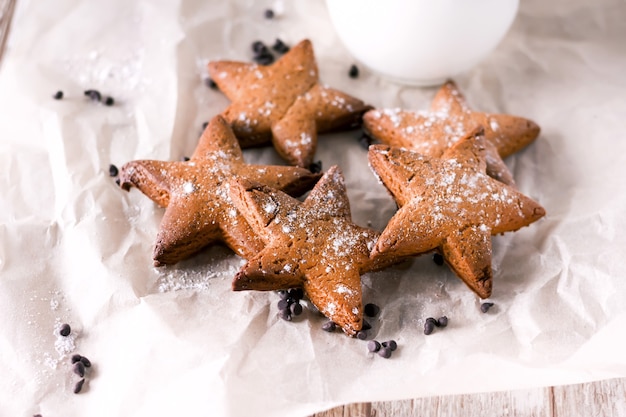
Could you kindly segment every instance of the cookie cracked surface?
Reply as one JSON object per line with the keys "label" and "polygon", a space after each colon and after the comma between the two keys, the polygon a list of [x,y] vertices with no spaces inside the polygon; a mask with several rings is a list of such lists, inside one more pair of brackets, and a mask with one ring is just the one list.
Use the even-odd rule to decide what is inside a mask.
{"label": "cookie cracked surface", "polygon": [[153,256],[156,266],[178,262],[217,242],[223,242],[241,256],[245,258],[255,255],[264,246],[231,201],[228,190],[230,178],[244,178],[267,184],[295,195],[304,194],[319,178],[321,174],[313,174],[306,169],[284,166],[251,165],[244,162],[242,151],[230,127],[219,115],[211,120],[203,133],[198,145],[189,161],[167,161],[141,160],[128,162],[120,169],[120,186],[128,191],[132,186],[136,187],[160,206],[166,209],[160,225]]}
{"label": "cookie cracked surface", "polygon": [[482,129],[478,128],[454,145],[439,158],[430,157],[414,152],[382,145],[371,145],[368,156],[370,165],[382,182],[394,197],[400,208],[390,221],[378,240],[371,254],[372,258],[385,255],[401,256],[416,255],[435,250],[439,251],[454,272],[481,298],[488,298],[492,292],[491,245],[491,235],[517,230],[532,223],[546,214],[544,208],[536,202],[513,188],[488,176],[486,170],[485,156],[486,144]]}
{"label": "cookie cracked surface", "polygon": [[222,115],[232,127],[242,147],[260,146],[272,142],[279,155],[292,165],[307,167],[312,163],[317,144],[317,134],[350,127],[361,121],[362,114],[372,108],[360,100],[334,89],[324,86],[320,82],[312,46],[310,40],[303,40],[291,49],[275,63],[268,66],[232,61],[215,61],[208,64],[209,74],[221,90],[232,102]]}
{"label": "cookie cracked surface", "polygon": [[379,234],[373,230],[356,225],[351,220],[350,208],[343,177],[339,168],[335,166],[330,168],[309,194],[303,203],[269,187],[246,181],[234,181],[231,186],[232,199],[254,230],[266,244],[265,248],[242,267],[233,282],[233,290],[259,290],[263,291],[302,287],[311,302],[326,316],[341,327],[349,335],[353,336],[362,328],[363,318],[362,292],[360,274],[376,268],[376,264],[370,261],[369,256]]}
{"label": "cookie cracked surface", "polygon": [[539,126],[529,119],[505,114],[495,114],[473,111],[467,104],[465,99],[453,81],[449,81],[440,88],[434,98],[429,111],[412,111],[397,109],[384,109],[368,111],[363,118],[364,128],[374,137],[384,143],[396,147],[410,149],[425,155],[438,157],[478,126],[482,126],[486,137],[485,150],[487,173],[492,177],[511,186],[515,186],[513,176],[502,159],[522,149],[535,140],[540,132]]}

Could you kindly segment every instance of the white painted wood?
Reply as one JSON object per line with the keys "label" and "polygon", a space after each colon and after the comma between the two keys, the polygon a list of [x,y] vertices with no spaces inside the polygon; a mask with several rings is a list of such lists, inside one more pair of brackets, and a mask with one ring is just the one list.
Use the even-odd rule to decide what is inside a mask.
{"label": "white painted wood", "polygon": [[626,378],[622,378],[575,385],[468,395],[434,397],[401,401],[352,404],[315,414],[311,417],[482,417],[486,416],[527,417],[626,417]]}

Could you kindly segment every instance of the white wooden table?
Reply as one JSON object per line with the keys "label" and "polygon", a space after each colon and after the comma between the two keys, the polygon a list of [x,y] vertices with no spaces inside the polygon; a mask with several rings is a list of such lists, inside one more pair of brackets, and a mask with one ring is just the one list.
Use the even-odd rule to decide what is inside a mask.
{"label": "white wooden table", "polygon": [[445,396],[399,401],[350,404],[315,414],[311,417],[437,417],[512,416],[529,417],[533,416],[558,417],[590,416],[608,417],[626,416],[626,378],[622,378],[581,384],[522,390],[467,395]]}

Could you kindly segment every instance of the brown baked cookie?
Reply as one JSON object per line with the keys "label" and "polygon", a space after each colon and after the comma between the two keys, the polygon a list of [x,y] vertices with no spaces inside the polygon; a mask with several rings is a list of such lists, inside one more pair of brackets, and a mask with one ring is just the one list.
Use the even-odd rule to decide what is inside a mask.
{"label": "brown baked cookie", "polygon": [[232,127],[242,147],[260,146],[272,142],[280,156],[293,165],[308,167],[313,160],[317,143],[317,134],[350,127],[361,121],[362,114],[372,108],[359,100],[341,92],[320,84],[312,46],[310,40],[303,40],[291,49],[275,63],[269,66],[229,61],[215,61],[208,64],[209,74],[220,89],[233,102],[222,114]]}
{"label": "brown baked cookie", "polygon": [[349,335],[354,336],[362,327],[363,307],[360,275],[373,268],[369,256],[378,236],[378,232],[352,224],[349,204],[342,174],[339,168],[335,166],[330,168],[302,203],[275,189],[248,181],[231,182],[231,198],[254,230],[266,244],[265,248],[242,268],[233,281],[233,290],[278,290],[301,286],[312,303],[326,316],[341,327]]}
{"label": "brown baked cookie", "polygon": [[371,145],[369,152],[369,161],[372,168],[394,197],[400,208],[390,221],[378,240],[371,254],[373,259],[380,256],[400,257],[420,254],[435,250],[439,251],[456,274],[481,298],[488,298],[492,292],[491,236],[509,231],[514,231],[535,221],[545,215],[545,208],[515,189],[487,176],[484,156],[486,140],[480,127],[454,145],[438,159],[386,145]]}
{"label": "brown baked cookie", "polygon": [[234,178],[245,178],[273,186],[294,195],[300,195],[305,192],[320,178],[321,174],[313,174],[306,169],[284,166],[249,165],[245,163],[238,142],[229,126],[221,116],[215,116],[206,128],[193,155],[189,161],[172,162],[147,160],[132,161],[122,167],[120,173],[120,186],[127,191],[131,186],[135,186],[159,205],[166,208],[160,227],[153,256],[156,265],[173,264],[190,256],[216,242],[223,242],[241,256],[247,258],[259,252],[263,245],[229,198],[229,179]]}
{"label": "brown baked cookie", "polygon": [[448,81],[437,93],[432,103],[430,111],[409,111],[398,109],[373,110],[366,113],[363,118],[364,127],[370,135],[388,145],[410,149],[425,155],[438,157],[478,126],[483,126],[487,140],[485,144],[485,154],[488,175],[511,186],[515,185],[512,175],[502,159],[520,150],[536,139],[540,130],[539,126],[530,120],[516,116],[475,112],[468,107],[464,98],[453,81]]}

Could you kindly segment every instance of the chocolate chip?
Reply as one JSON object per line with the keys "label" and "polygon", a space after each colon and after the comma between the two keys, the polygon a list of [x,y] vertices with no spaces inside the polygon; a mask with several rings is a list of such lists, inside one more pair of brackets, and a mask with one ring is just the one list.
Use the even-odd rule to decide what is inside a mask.
{"label": "chocolate chip", "polygon": [[368,150],[370,145],[372,144],[372,140],[370,136],[365,133],[363,133],[361,137],[359,139],[359,144],[366,150]]}
{"label": "chocolate chip", "polygon": [[264,17],[267,19],[273,19],[275,16],[275,14],[273,10],[271,9],[266,9],[264,12]]}
{"label": "chocolate chip", "polygon": [[287,321],[291,321],[292,319],[289,309],[283,309],[279,310],[279,317],[284,320]]}
{"label": "chocolate chip", "polygon": [[438,253],[434,253],[436,254],[433,254],[433,261],[435,264],[440,266],[444,264],[444,259],[442,255]]}
{"label": "chocolate chip", "polygon": [[369,317],[376,317],[380,311],[380,309],[377,305],[372,303],[369,303],[364,306],[364,314]]}
{"label": "chocolate chip", "polygon": [[356,333],[356,337],[360,340],[366,340],[368,336],[367,332],[362,330]]}
{"label": "chocolate chip", "polygon": [[427,320],[424,325],[424,333],[425,335],[429,335],[434,331],[435,325],[433,321],[429,321]]}
{"label": "chocolate chip", "polygon": [[190,157],[186,156],[184,156],[180,159],[184,162],[190,161]]}
{"label": "chocolate chip", "polygon": [[260,65],[265,66],[272,64],[274,61],[274,57],[268,52],[269,53],[256,55],[253,59],[256,63]]}
{"label": "chocolate chip", "polygon": [[80,361],[84,366],[86,368],[90,368],[92,365],[89,359],[83,356],[81,356]]}
{"label": "chocolate chip", "polygon": [[40,414],[37,414],[33,415],[33,417],[42,417],[42,415]]}
{"label": "chocolate chip", "polygon": [[437,320],[436,325],[443,328],[447,326],[448,324],[448,320],[447,316],[442,316]]}
{"label": "chocolate chip", "polygon": [[85,380],[83,377],[82,379],[78,381],[75,385],[74,390],[73,392],[76,394],[80,393],[83,387]]}
{"label": "chocolate chip", "polygon": [[297,316],[301,314],[302,314],[303,310],[302,305],[297,302],[290,306],[290,310],[292,315]]}
{"label": "chocolate chip", "polygon": [[286,298],[278,301],[277,305],[279,310],[284,310],[289,309],[290,303]]}
{"label": "chocolate chip", "polygon": [[208,126],[209,122],[203,122],[202,126],[202,130],[206,130],[206,129]]}
{"label": "chocolate chip", "polygon": [[209,78],[208,77],[205,81],[206,85],[210,88],[214,90],[216,90],[218,89],[218,85],[217,84],[213,79]]}
{"label": "chocolate chip", "polygon": [[426,320],[426,322],[431,322],[435,327],[437,324],[437,320],[432,317],[428,317]]}
{"label": "chocolate chip", "polygon": [[382,343],[382,346],[388,348],[392,351],[395,351],[397,348],[397,344],[394,340],[390,340]]}
{"label": "chocolate chip", "polygon": [[101,101],[101,93],[97,90],[86,90],[85,92],[84,90],[84,95],[89,97],[91,100],[96,101]]}
{"label": "chocolate chip", "polygon": [[64,95],[62,91],[57,91],[53,96],[53,98],[56,100],[62,100]]}
{"label": "chocolate chip", "polygon": [[266,45],[261,41],[258,40],[252,43],[252,50],[256,55],[260,55],[265,53],[269,53],[269,51]]}
{"label": "chocolate chip", "polygon": [[82,357],[81,355],[76,354],[71,357],[71,363],[74,364],[77,362],[81,361]]}
{"label": "chocolate chip", "polygon": [[309,167],[309,171],[313,173],[318,173],[322,171],[322,160],[311,163]]}
{"label": "chocolate chip", "polygon": [[328,321],[322,325],[322,330],[329,332],[334,332],[336,328],[336,324],[334,322],[329,320],[330,321]]}
{"label": "chocolate chip", "polygon": [[287,293],[289,297],[293,298],[295,302],[295,300],[301,300],[304,296],[304,292],[302,288],[290,288]]}
{"label": "chocolate chip", "polygon": [[368,342],[368,350],[371,352],[376,352],[380,350],[381,346],[381,345],[378,341],[374,340],[372,340]]}
{"label": "chocolate chip", "polygon": [[114,99],[110,96],[106,98],[104,104],[107,106],[113,106],[114,104]]}
{"label": "chocolate chip", "polygon": [[119,178],[115,178],[117,179],[115,181],[116,185],[120,186],[121,184],[121,182]]}
{"label": "chocolate chip", "polygon": [[486,302],[481,304],[480,309],[482,313],[486,313],[488,312],[490,308],[494,306],[494,303],[492,302]]}
{"label": "chocolate chip", "polygon": [[109,174],[111,177],[115,177],[118,176],[119,171],[117,167],[113,164],[110,164],[109,167]]}
{"label": "chocolate chip", "polygon": [[359,75],[359,71],[357,66],[356,65],[352,65],[349,70],[348,74],[350,78],[357,78]]}
{"label": "chocolate chip", "polygon": [[66,323],[62,325],[59,331],[59,334],[64,337],[68,336],[71,332],[71,328],[69,324]]}
{"label": "chocolate chip", "polygon": [[281,54],[283,54],[289,51],[289,46],[286,45],[282,40],[277,38],[273,46],[272,47],[273,50]]}
{"label": "chocolate chip", "polygon": [[362,330],[368,330],[372,328],[371,324],[368,321],[364,320],[363,319]]}
{"label": "chocolate chip", "polygon": [[81,377],[84,377],[85,373],[85,368],[84,364],[81,361],[74,363],[73,372],[76,374]]}
{"label": "chocolate chip", "polygon": [[384,358],[390,358],[391,356],[392,351],[390,348],[386,347],[381,347],[381,348],[378,352],[379,356],[383,357]]}

